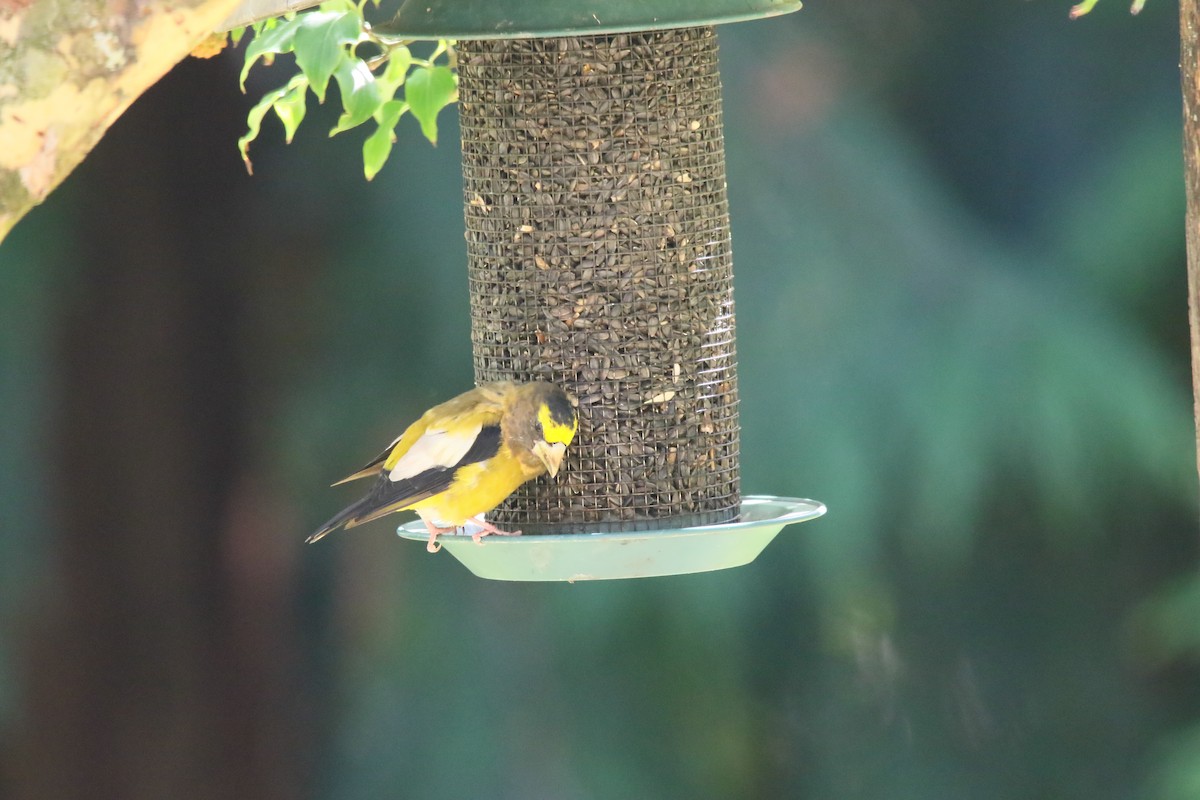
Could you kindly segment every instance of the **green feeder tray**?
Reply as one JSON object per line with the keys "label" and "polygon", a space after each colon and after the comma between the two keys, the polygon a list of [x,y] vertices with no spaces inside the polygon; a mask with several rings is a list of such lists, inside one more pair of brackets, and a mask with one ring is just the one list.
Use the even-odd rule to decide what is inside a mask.
{"label": "green feeder tray", "polygon": [[802,4],[797,0],[660,0],[609,0],[587,3],[548,0],[406,0],[392,20],[374,27],[377,33],[407,39],[506,39],[607,34],[700,26],[770,17],[798,10]]}
{"label": "green feeder tray", "polygon": [[[485,579],[516,581],[583,581],[651,577],[710,571],[745,565],[755,559],[784,526],[814,519],[826,513],[825,505],[814,500],[753,495],[743,497],[739,522],[655,531],[512,536],[487,536],[479,543],[474,542],[469,532],[441,535],[437,541],[475,575]],[[423,522],[415,521],[398,528],[399,537],[424,542],[429,538]]]}

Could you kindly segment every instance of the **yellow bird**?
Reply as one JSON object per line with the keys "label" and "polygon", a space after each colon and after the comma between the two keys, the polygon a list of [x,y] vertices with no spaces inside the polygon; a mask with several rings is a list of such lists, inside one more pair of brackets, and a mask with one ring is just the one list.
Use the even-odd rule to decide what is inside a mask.
{"label": "yellow bird", "polygon": [[547,472],[554,478],[579,427],[575,401],[561,388],[541,381],[521,384],[508,382],[487,383],[428,410],[370,463],[333,485],[377,475],[376,483],[368,495],[338,513],[306,540],[312,543],[341,526],[349,528],[401,510],[415,510],[430,533],[427,551],[438,552],[437,537],[472,522],[483,529],[473,537],[477,543],[483,535],[520,535],[520,531],[504,532],[481,518],[525,482]]}

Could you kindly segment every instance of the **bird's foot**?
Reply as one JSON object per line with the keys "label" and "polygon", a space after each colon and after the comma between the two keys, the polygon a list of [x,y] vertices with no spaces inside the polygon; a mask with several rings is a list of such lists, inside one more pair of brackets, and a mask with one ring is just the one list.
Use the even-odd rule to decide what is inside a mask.
{"label": "bird's foot", "polygon": [[436,540],[439,535],[453,533],[456,529],[452,527],[441,528],[435,525],[428,520],[423,519],[424,522],[430,535],[426,548],[429,553],[437,553],[442,547],[441,543]]}
{"label": "bird's foot", "polygon": [[482,544],[482,538],[488,535],[511,536],[517,536],[522,534],[521,530],[513,531],[504,531],[478,517],[468,520],[483,529],[472,534],[473,541],[477,544]]}

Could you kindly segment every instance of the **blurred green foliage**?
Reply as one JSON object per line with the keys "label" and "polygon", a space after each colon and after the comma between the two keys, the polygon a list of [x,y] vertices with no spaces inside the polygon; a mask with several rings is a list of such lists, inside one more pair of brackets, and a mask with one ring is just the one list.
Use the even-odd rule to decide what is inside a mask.
{"label": "blurred green foliage", "polygon": [[[1197,796],[1196,500],[1183,275],[1183,200],[1173,8],[1153,3],[1133,22],[1118,4],[1104,4],[1073,25],[1057,3],[971,5],[941,2],[814,5],[792,16],[720,29],[740,335],[744,490],[815,497],[830,505],[829,517],[786,533],[753,565],[729,572],[631,582],[553,586],[490,584],[391,536],[391,520],[305,549],[299,597],[313,644],[309,678],[329,699],[314,797],[673,798],[1183,798]],[[357,147],[302,128],[288,149],[264,141],[248,209],[256,234],[238,254],[263,282],[284,287],[251,323],[258,377],[255,453],[298,522],[295,542],[346,498],[323,486],[369,455],[423,409],[471,383],[456,134],[447,118],[436,150],[400,129],[400,152],[369,186],[357,175]],[[47,570],[36,554],[51,537],[39,483],[54,480],[41,435],[54,397],[49,339],[75,254],[52,233],[71,224],[70,192],[101,189],[77,185],[25,222],[0,251],[0,349],[5,447],[0,449],[0,601],[9,633],[0,642],[0,670],[10,655],[28,586]],[[237,76],[235,55],[214,80]]]}

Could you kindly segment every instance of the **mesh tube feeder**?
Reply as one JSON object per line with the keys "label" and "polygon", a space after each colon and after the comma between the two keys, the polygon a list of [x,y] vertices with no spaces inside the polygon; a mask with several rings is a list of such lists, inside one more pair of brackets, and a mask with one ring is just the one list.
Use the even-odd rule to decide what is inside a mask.
{"label": "mesh tube feeder", "polygon": [[[545,379],[569,388],[579,400],[580,431],[556,480],[527,483],[490,515],[490,522],[527,534],[475,544],[466,534],[443,536],[444,547],[480,577],[516,580],[575,580],[676,574],[735,566],[752,561],[784,525],[824,514],[824,505],[808,500],[740,495],[735,312],[715,23],[785,13],[801,6],[794,0],[711,0],[686,3],[596,2],[588,6],[511,0],[408,0],[382,31],[401,38],[456,39],[474,370],[477,381]],[[419,523],[400,527],[401,536],[424,539],[424,528]]]}

